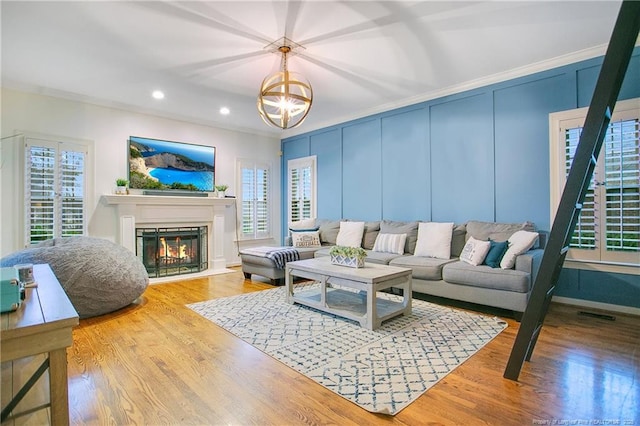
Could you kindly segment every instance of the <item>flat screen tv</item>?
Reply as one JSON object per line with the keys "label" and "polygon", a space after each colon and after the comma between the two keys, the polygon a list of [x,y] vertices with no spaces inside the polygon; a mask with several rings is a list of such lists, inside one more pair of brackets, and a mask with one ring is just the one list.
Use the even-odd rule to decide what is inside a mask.
{"label": "flat screen tv", "polygon": [[128,146],[129,172],[129,186],[133,189],[153,190],[213,192],[215,179],[215,147],[179,142],[130,136]]}

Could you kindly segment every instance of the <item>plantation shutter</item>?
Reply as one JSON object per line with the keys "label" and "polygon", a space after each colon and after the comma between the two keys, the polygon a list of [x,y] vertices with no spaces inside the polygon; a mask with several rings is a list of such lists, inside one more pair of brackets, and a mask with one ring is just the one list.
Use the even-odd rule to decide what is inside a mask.
{"label": "plantation shutter", "polygon": [[[640,248],[640,127],[638,117],[611,122],[607,130],[600,156],[585,198],[580,216],[571,240],[571,248],[581,250],[580,259],[608,261],[626,263],[638,263],[638,255]],[[565,130],[565,177],[571,166],[582,128],[574,127]]]}
{"label": "plantation shutter", "polygon": [[605,175],[604,184],[606,191],[606,216],[606,251],[613,251],[640,252],[640,142],[639,119],[615,122],[610,125],[603,146],[605,157]]}
{"label": "plantation shutter", "polygon": [[255,199],[256,205],[256,237],[267,237],[270,233],[269,201],[269,169],[265,167],[256,167],[255,173],[256,175],[256,195]]}
{"label": "plantation shutter", "polygon": [[53,238],[55,233],[55,205],[54,207],[56,188],[56,149],[43,146],[32,146],[27,151],[27,162],[29,166],[26,178],[27,188],[27,209],[28,213],[27,222],[27,242],[31,244]]}
{"label": "plantation shutter", "polygon": [[[574,232],[571,239],[570,247],[588,250],[596,250],[596,220],[595,211],[596,203],[594,195],[595,183],[599,171],[596,169],[593,174],[592,178],[583,202],[583,206]],[[582,128],[574,128],[565,130],[565,179],[569,172],[579,140]]]}
{"label": "plantation shutter", "polygon": [[242,214],[241,223],[242,235],[246,238],[265,238],[270,236],[270,171],[269,166],[264,164],[242,161],[240,163],[241,213]]}
{"label": "plantation shutter", "polygon": [[86,234],[85,202],[86,160],[87,150],[82,146],[69,143],[27,138],[25,149],[25,169],[26,173],[25,182],[26,224],[26,242],[31,244],[57,237],[66,237]]}
{"label": "plantation shutter", "polygon": [[293,222],[309,218],[315,217],[315,157],[307,157],[302,159],[290,160],[288,168],[289,184],[289,222]]}

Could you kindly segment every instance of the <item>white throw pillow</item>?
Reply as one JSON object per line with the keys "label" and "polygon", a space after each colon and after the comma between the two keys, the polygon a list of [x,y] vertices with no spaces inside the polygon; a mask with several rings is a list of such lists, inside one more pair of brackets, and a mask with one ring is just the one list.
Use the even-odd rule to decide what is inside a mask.
{"label": "white throw pillow", "polygon": [[414,254],[417,256],[422,256],[443,259],[450,259],[451,253],[451,245],[454,223],[420,222],[418,226],[418,234],[416,246]]}
{"label": "white throw pillow", "polygon": [[463,249],[460,255],[460,260],[475,266],[482,264],[486,256],[489,251],[491,243],[487,241],[478,240],[472,237],[470,237]]}
{"label": "white throw pillow", "polygon": [[512,269],[515,265],[515,260],[517,256],[524,253],[533,247],[538,238],[538,233],[528,231],[520,230],[511,235],[508,240],[509,246],[500,263],[500,267],[503,269]]}
{"label": "white throw pillow", "polygon": [[336,241],[336,245],[351,247],[361,247],[362,240],[364,232],[364,222],[340,222],[340,229],[337,236]]}
{"label": "white throw pillow", "polygon": [[319,235],[319,231],[291,231],[293,247],[298,248],[320,248],[321,244]]}
{"label": "white throw pillow", "polygon": [[316,223],[316,219],[314,218],[307,218],[309,219],[304,219],[297,221],[291,222],[289,225],[289,229],[292,230],[312,230],[317,229]]}
{"label": "white throw pillow", "polygon": [[382,252],[398,254],[402,255],[404,252],[404,248],[407,236],[407,234],[378,234],[375,241],[372,251],[377,252]]}

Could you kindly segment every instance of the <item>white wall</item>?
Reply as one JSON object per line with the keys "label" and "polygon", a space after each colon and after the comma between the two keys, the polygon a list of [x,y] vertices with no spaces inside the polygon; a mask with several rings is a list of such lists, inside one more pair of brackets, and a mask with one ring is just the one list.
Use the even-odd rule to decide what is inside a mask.
{"label": "white wall", "polygon": [[[100,195],[113,193],[116,178],[127,176],[127,139],[131,135],[216,146],[216,183],[229,185],[228,195],[236,195],[236,160],[240,158],[267,161],[272,165],[272,193],[273,235],[280,236],[281,196],[279,189],[280,177],[280,140],[276,138],[212,127],[138,113],[3,88],[1,102],[1,122],[2,150],[0,156],[1,179],[0,184],[0,241],[0,256],[22,248],[23,210],[23,183],[21,161],[21,137],[9,137],[20,132],[24,132],[55,136],[69,140],[87,140],[93,142],[95,159],[93,181],[86,194],[90,202],[88,210],[89,235],[117,241],[114,209],[100,203]],[[224,252],[228,265],[239,264],[235,240],[235,227],[236,221],[234,211],[230,208],[225,220],[225,239]],[[259,241],[259,245],[271,245],[280,243],[276,240]]]}

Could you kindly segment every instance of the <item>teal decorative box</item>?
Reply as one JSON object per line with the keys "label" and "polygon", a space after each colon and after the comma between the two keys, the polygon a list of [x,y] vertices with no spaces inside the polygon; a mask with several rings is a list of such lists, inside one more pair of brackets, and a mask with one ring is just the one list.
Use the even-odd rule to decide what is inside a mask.
{"label": "teal decorative box", "polygon": [[19,281],[18,272],[14,267],[6,267],[4,268],[0,268],[0,298],[1,312],[8,312],[17,310],[21,304],[24,297],[24,285]]}

